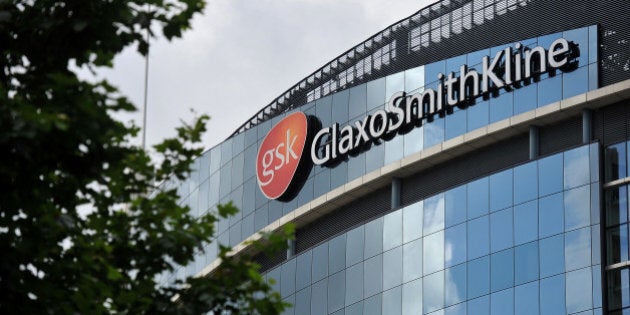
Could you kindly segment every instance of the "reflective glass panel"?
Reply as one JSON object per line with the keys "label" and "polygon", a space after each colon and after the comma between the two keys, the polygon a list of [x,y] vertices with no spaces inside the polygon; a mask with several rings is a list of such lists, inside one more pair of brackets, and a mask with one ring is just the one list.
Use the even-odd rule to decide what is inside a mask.
{"label": "reflective glass panel", "polygon": [[445,232],[441,231],[424,237],[423,250],[423,266],[425,275],[444,269],[444,233]]}
{"label": "reflective glass panel", "polygon": [[538,203],[537,199],[532,201],[518,205],[514,207],[514,240],[516,245],[526,243],[538,239]]}
{"label": "reflective glass panel", "polygon": [[474,259],[480,257],[489,253],[489,216],[484,216],[467,222],[467,249],[468,259]]}
{"label": "reflective glass panel", "polygon": [[515,282],[517,285],[529,282],[538,279],[539,275],[539,265],[538,246],[538,242],[533,242],[525,244],[515,247],[515,265],[514,263],[515,271]]}
{"label": "reflective glass panel", "polygon": [[490,293],[490,261],[489,256],[484,256],[484,257],[474,260],[467,262],[467,295],[469,299],[475,298]]}

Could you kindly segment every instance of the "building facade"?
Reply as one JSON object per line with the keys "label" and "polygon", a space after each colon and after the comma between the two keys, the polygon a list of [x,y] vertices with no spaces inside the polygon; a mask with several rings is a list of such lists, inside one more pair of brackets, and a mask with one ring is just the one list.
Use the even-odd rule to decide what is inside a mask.
{"label": "building facade", "polygon": [[[630,7],[624,1],[442,0],[396,23],[344,53],[286,91],[243,124],[231,137],[208,151],[195,162],[195,170],[186,181],[165,183],[176,188],[195,214],[210,211],[219,203],[231,201],[242,210],[235,216],[217,223],[218,243],[234,246],[236,252],[248,250],[245,240],[256,239],[259,231],[274,231],[287,222],[296,223],[296,237],[288,252],[269,257],[259,254],[255,258],[285,300],[292,304],[289,314],[630,314],[630,265],[628,235],[628,196],[630,152]],[[195,262],[165,279],[210,273],[216,266],[216,241]]]}

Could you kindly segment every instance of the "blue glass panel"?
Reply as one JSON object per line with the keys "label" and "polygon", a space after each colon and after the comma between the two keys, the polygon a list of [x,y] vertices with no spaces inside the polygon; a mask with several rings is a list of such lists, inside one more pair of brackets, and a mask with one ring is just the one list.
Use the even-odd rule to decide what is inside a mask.
{"label": "blue glass panel", "polygon": [[312,268],[312,281],[316,282],[328,276],[328,243],[323,243],[313,249]]}
{"label": "blue glass panel", "polygon": [[365,152],[365,158],[366,166],[365,173],[371,172],[383,166],[385,157],[385,147],[382,142],[379,144],[373,144],[369,150]]}
{"label": "blue glass panel", "polygon": [[515,300],[515,315],[524,315],[539,314],[539,284],[537,281],[521,285],[516,287],[514,296]]}
{"label": "blue glass panel", "polygon": [[392,95],[400,91],[405,91],[405,72],[400,72],[395,74],[390,75],[385,78],[386,83],[385,86],[385,101],[389,101]]}
{"label": "blue glass panel", "polygon": [[513,212],[511,208],[503,210],[491,214],[490,219],[490,228],[491,252],[496,252],[513,246]]}
{"label": "blue glass panel", "polygon": [[382,312],[386,314],[400,315],[402,310],[402,296],[401,298],[402,293],[402,289],[399,285],[398,287],[392,289],[384,292],[382,295]]}
{"label": "blue glass panel", "polygon": [[513,205],[512,196],[513,189],[512,185],[513,181],[512,171],[511,169],[489,176],[490,200],[490,211],[495,211],[509,207]]}
{"label": "blue glass panel", "polygon": [[362,225],[347,233],[346,242],[346,266],[350,266],[362,261],[363,260],[364,240],[364,226]]}
{"label": "blue glass panel", "polygon": [[405,283],[402,287],[402,314],[422,314],[422,299],[420,298],[422,295],[422,281],[423,280],[419,279],[408,283]]}
{"label": "blue glass panel", "polygon": [[475,298],[489,293],[490,289],[490,261],[489,256],[484,256],[484,257],[474,260],[467,262],[467,295],[469,299]]}
{"label": "blue glass panel", "polygon": [[537,198],[538,194],[538,179],[537,175],[538,173],[537,166],[537,162],[531,162],[526,164],[516,167],[513,172],[514,176],[514,204],[519,204],[526,201],[532,200]]}
{"label": "blue glass panel", "polygon": [[542,80],[538,85],[538,108],[561,100],[562,98],[562,75],[556,75],[556,76]]}
{"label": "blue glass panel", "polygon": [[310,314],[311,298],[311,286],[307,287],[307,288],[296,293],[295,298],[295,303],[294,307],[295,311],[295,314],[303,314],[308,315]]}
{"label": "blue glass panel", "polygon": [[347,235],[343,234],[329,241],[329,257],[328,263],[329,273],[332,274],[345,269],[346,263],[345,259],[346,257],[346,236]]}
{"label": "blue glass panel", "polygon": [[590,171],[589,158],[590,154],[588,146],[582,146],[582,147],[568,151],[564,153],[564,189],[568,189],[584,185],[590,183]]}
{"label": "blue glass panel", "polygon": [[593,266],[592,269],[593,289],[592,287],[593,293],[593,307],[602,307],[602,290],[601,281],[602,283],[601,274],[601,266],[597,265],[599,266]]}
{"label": "blue glass panel", "polygon": [[538,202],[534,200],[514,207],[514,240],[516,245],[526,243],[534,240],[538,238]]}
{"label": "blue glass panel", "polygon": [[390,164],[403,158],[404,154],[404,137],[400,135],[397,135],[390,140],[384,143],[384,165]]}
{"label": "blue glass panel", "polygon": [[341,162],[341,163],[337,165],[332,169],[331,174],[331,179],[330,188],[333,189],[338,187],[348,182],[348,163],[346,162]]}
{"label": "blue glass panel", "polygon": [[280,267],[276,267],[275,269],[271,270],[266,274],[266,278],[267,282],[271,285],[273,291],[280,292],[281,288],[281,281],[282,271]]}
{"label": "blue glass panel", "polygon": [[350,157],[347,162],[348,168],[348,181],[351,181],[362,176],[366,173],[366,154],[362,153],[354,157]]}
{"label": "blue glass panel", "polygon": [[444,60],[436,62],[426,65],[425,66],[425,85],[427,85],[431,83],[433,83],[438,80],[438,74],[441,73],[445,73],[446,71],[446,62],[447,61]]}
{"label": "blue glass panel", "polygon": [[562,97],[565,99],[574,96],[587,92],[589,87],[589,68],[586,66],[584,66],[570,72],[566,72],[562,74],[563,80],[563,93]]}
{"label": "blue glass panel", "polygon": [[287,308],[280,314],[285,315],[295,315],[293,305],[295,305],[295,295],[291,295],[291,296],[284,298],[283,301],[291,305],[292,306]]}
{"label": "blue glass panel", "polygon": [[485,296],[469,301],[468,301],[467,305],[468,309],[468,314],[482,315],[486,314],[490,315],[490,305],[489,296]]}
{"label": "blue glass panel", "polygon": [[444,194],[440,194],[426,199],[424,201],[423,213],[424,211],[423,227],[423,231],[424,235],[427,235],[443,229],[444,229]]}
{"label": "blue glass panel", "polygon": [[410,93],[415,92],[420,88],[424,87],[425,83],[424,66],[418,66],[420,67],[413,68],[405,71],[405,90]]}
{"label": "blue glass panel", "polygon": [[403,233],[402,224],[403,214],[402,210],[398,210],[384,216],[383,237],[383,251],[386,251],[402,244],[402,231]]}
{"label": "blue glass panel", "polygon": [[541,240],[539,242],[540,277],[543,278],[564,272],[565,263],[564,260],[564,239],[563,235],[559,235]]}
{"label": "blue glass panel", "polygon": [[361,85],[350,88],[349,93],[349,119],[352,120],[364,115],[367,111],[366,103],[367,93],[367,84],[361,84]]}
{"label": "blue glass panel", "polygon": [[424,237],[423,242],[423,266],[425,275],[444,269],[444,231],[441,231]]}
{"label": "blue glass panel", "polygon": [[311,292],[311,315],[327,314],[327,302],[328,304],[327,297],[328,297],[327,290],[328,285],[327,284],[327,278],[321,281],[313,284]]}
{"label": "blue glass panel", "polygon": [[466,133],[467,129],[466,122],[467,124],[467,112],[463,110],[457,110],[453,114],[446,116],[445,121],[445,135],[444,139],[447,140]]}
{"label": "blue glass panel", "polygon": [[422,276],[422,253],[422,241],[423,240],[419,239],[403,245],[403,282],[407,282],[411,280],[416,279]]}
{"label": "blue glass panel", "polygon": [[345,306],[344,302],[346,289],[345,291],[345,271],[342,271],[332,275],[328,279],[328,299],[327,297],[328,305],[328,313],[331,313],[343,308]]}
{"label": "blue glass panel", "polygon": [[382,248],[383,222],[383,218],[379,218],[370,222],[365,225],[365,242],[364,257],[366,258],[371,257],[378,254],[382,252]]}
{"label": "blue glass panel", "polygon": [[293,259],[282,265],[281,272],[282,276],[281,277],[281,282],[280,284],[282,297],[285,297],[295,293],[296,275],[295,276],[296,268],[296,261],[297,260]]}
{"label": "blue glass panel", "polygon": [[314,197],[316,198],[325,194],[329,191],[330,191],[331,171],[330,169],[325,169],[316,175],[315,174],[314,185]]}
{"label": "blue glass panel", "polygon": [[332,123],[332,96],[327,96],[316,100],[316,104],[315,108],[316,116],[320,121],[323,127],[330,126]]}
{"label": "blue glass panel", "polygon": [[408,133],[403,136],[404,140],[404,156],[406,157],[410,155],[421,151],[423,147],[423,141],[424,127],[416,127]]}
{"label": "blue glass panel", "polygon": [[467,288],[466,279],[467,279],[466,270],[466,264],[462,264],[445,270],[445,305],[448,306],[452,305],[457,304],[466,300],[467,298],[466,292]]}
{"label": "blue glass panel", "polygon": [[382,307],[382,298],[381,294],[380,294],[367,298],[364,302],[364,315],[379,315],[383,313],[381,313]]}
{"label": "blue glass panel", "polygon": [[514,314],[514,289],[508,289],[498,292],[491,294],[491,315],[510,315]]}
{"label": "blue glass panel", "polygon": [[403,263],[402,258],[402,247],[400,246],[384,253],[383,256],[383,290],[387,290],[396,286],[399,286],[402,282]]}
{"label": "blue glass panel", "polygon": [[[333,94],[332,99],[332,123],[344,124],[349,120],[348,113],[349,105],[348,107],[349,95],[349,90],[347,89]],[[327,124],[323,126],[328,126]]]}
{"label": "blue glass panel", "polygon": [[473,259],[489,254],[489,216],[484,216],[473,220],[468,221],[467,238],[467,249],[468,259]]}
{"label": "blue glass panel", "polygon": [[490,99],[490,122],[496,122],[507,118],[513,115],[513,94],[502,91],[502,94],[496,97]]}
{"label": "blue glass panel", "polygon": [[508,288],[513,286],[514,282],[514,253],[513,249],[509,249],[504,251],[492,254],[491,259],[491,291],[494,292]]}
{"label": "blue glass panel", "polygon": [[449,307],[444,310],[444,315],[466,315],[467,313],[467,304],[466,302],[455,305]]}
{"label": "blue glass panel", "polygon": [[590,186],[587,185],[582,187],[569,190],[564,192],[565,225],[565,230],[570,230],[591,225],[590,224],[591,211],[590,206]]}
{"label": "blue glass panel", "polygon": [[592,277],[591,268],[585,268],[583,269],[577,270],[566,274],[566,307],[568,313],[574,313],[590,309],[593,307],[592,298]]}
{"label": "blue glass panel", "polygon": [[466,252],[466,224],[460,224],[450,228],[445,229],[445,238],[444,242],[445,250],[445,266],[448,267],[456,265],[465,262],[467,257]]}
{"label": "blue glass panel", "polygon": [[488,213],[489,205],[489,191],[488,177],[483,178],[467,184],[467,188],[468,204],[467,203],[468,217],[470,219],[475,218]]}
{"label": "blue glass panel", "polygon": [[424,148],[428,148],[438,144],[444,141],[444,118],[439,118],[437,115],[434,120],[425,124],[424,127]]}
{"label": "blue glass panel", "polygon": [[421,237],[422,236],[423,208],[423,202],[417,202],[413,204],[408,206],[403,209],[403,244]]}
{"label": "blue glass panel", "polygon": [[565,235],[565,270],[569,271],[592,265],[591,264],[591,232],[589,227],[588,227],[568,232]]}
{"label": "blue glass panel", "polygon": [[532,84],[528,85],[524,85],[514,91],[514,115],[522,113],[535,109],[537,106],[537,102],[538,84]]}
{"label": "blue glass panel", "polygon": [[364,262],[364,297],[368,297],[373,295],[382,291],[382,284],[383,280],[382,269],[382,255],[378,255],[369,259]]}
{"label": "blue glass panel", "polygon": [[539,199],[539,236],[542,238],[560,233],[564,231],[564,222],[563,199],[563,193],[559,193]]}
{"label": "blue glass panel", "polygon": [[375,80],[369,81],[367,84],[367,111],[371,110],[378,107],[382,107],[385,102],[385,78],[380,78]]}
{"label": "blue glass panel", "polygon": [[467,115],[467,130],[470,131],[477,129],[484,126],[488,125],[489,121],[489,101],[483,101],[477,98],[476,103],[466,109]]}
{"label": "blue glass panel", "polygon": [[446,63],[445,70],[444,74],[447,75],[452,72],[453,72],[457,75],[459,72],[461,64],[462,65],[467,64],[467,55],[461,55],[459,56],[453,57],[446,60]]}
{"label": "blue glass panel", "polygon": [[608,276],[608,307],[612,310],[630,306],[630,280],[629,269],[622,269],[606,273]]}
{"label": "blue glass panel", "polygon": [[579,50],[578,64],[580,67],[588,64],[589,60],[589,55],[590,51],[589,46],[589,31],[587,27],[580,28],[566,31],[563,32],[563,36],[567,41],[571,42],[576,45]]}
{"label": "blue glass panel", "polygon": [[346,306],[353,304],[363,299],[363,287],[364,271],[363,264],[357,264],[346,269],[346,283],[345,302]]}
{"label": "blue glass panel", "polygon": [[538,160],[539,195],[540,196],[545,196],[562,190],[563,186],[563,158],[562,154],[558,154]]}
{"label": "blue glass panel", "polygon": [[539,275],[539,265],[538,242],[532,242],[516,247],[515,250],[515,282],[517,285],[529,282],[538,279]]}
{"label": "blue glass panel", "polygon": [[364,311],[364,304],[361,300],[361,302],[356,303],[345,308],[344,313],[344,315],[363,315]]}
{"label": "blue glass panel", "polygon": [[565,291],[565,278],[564,274],[540,280],[540,315],[551,315],[564,314],[566,313],[565,302],[565,298],[558,298],[560,293]]}
{"label": "blue glass panel", "polygon": [[467,200],[466,191],[466,187],[467,186],[463,185],[445,192],[444,194],[445,204],[445,226],[448,227],[458,224],[465,221],[467,216],[466,206]]}
{"label": "blue glass panel", "polygon": [[427,313],[441,309],[444,307],[444,272],[437,272],[423,278],[423,296],[422,294],[423,302],[423,313]]}

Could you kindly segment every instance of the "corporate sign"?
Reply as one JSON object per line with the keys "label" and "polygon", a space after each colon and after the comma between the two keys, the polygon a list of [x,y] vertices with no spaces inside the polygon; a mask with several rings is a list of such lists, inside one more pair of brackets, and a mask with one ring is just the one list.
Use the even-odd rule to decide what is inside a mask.
{"label": "corporate sign", "polygon": [[256,170],[259,187],[265,196],[270,199],[289,200],[293,198],[301,186],[309,171],[312,164],[303,153],[310,145],[312,138],[312,132],[309,132],[309,127],[313,128],[314,122],[309,123],[309,119],[303,112],[296,112],[286,117],[273,127],[264,138],[258,152]]}
{"label": "corporate sign", "polygon": [[489,97],[503,88],[509,91],[531,82],[544,73],[554,73],[558,70],[569,71],[577,67],[578,46],[563,38],[554,41],[547,47],[525,48],[519,43],[498,51],[492,59],[488,56],[483,57],[481,71],[470,69],[465,65],[461,65],[458,76],[452,72],[446,75],[438,74],[439,83],[436,90],[429,88],[411,95],[402,91],[394,94],[384,108],[366,116],[361,120],[342,127],[336,123],[329,127],[319,129],[314,136],[312,142],[307,141],[308,119],[303,113],[293,113],[273,127],[263,142],[258,154],[257,171],[259,186],[267,198],[282,200],[288,198],[282,193],[292,185],[294,174],[300,171],[297,164],[305,159],[303,155],[305,146],[310,149],[309,162],[316,165],[331,165],[364,148],[373,142],[377,143],[382,139],[388,139],[422,125],[423,121],[431,122],[436,115],[443,116],[452,113],[455,106],[465,108],[473,103],[478,96]]}

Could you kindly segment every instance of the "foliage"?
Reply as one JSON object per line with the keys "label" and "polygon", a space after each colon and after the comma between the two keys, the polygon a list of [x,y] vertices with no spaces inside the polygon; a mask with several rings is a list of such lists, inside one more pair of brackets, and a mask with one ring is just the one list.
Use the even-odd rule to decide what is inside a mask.
{"label": "foliage", "polygon": [[[126,47],[135,46],[143,54],[148,48],[144,34],[151,21],[167,39],[179,37],[190,25],[191,18],[205,7],[205,0],[73,0],[0,0],[0,252],[2,256],[0,263],[0,314],[71,313],[198,314],[211,309],[218,313],[228,310],[267,314],[280,312],[284,306],[277,293],[273,293],[247,257],[229,257],[227,248],[221,248],[222,265],[211,278],[190,278],[183,282],[164,284],[156,282],[159,275],[173,270],[174,266],[190,263],[203,244],[213,240],[215,221],[237,211],[230,205],[220,207],[218,213],[195,218],[188,213],[188,208],[177,203],[178,197],[176,190],[156,190],[156,184],[173,177],[184,178],[190,170],[191,163],[203,150],[197,143],[205,129],[206,115],[177,129],[177,136],[154,147],[161,157],[156,165],[142,148],[128,144],[138,131],[138,127],[125,125],[112,118],[112,113],[136,110],[135,106],[105,81],[91,83],[78,78],[68,67],[74,65],[95,70],[102,66],[111,66],[113,58]],[[272,237],[272,245],[281,243],[283,238]]]}

